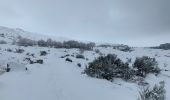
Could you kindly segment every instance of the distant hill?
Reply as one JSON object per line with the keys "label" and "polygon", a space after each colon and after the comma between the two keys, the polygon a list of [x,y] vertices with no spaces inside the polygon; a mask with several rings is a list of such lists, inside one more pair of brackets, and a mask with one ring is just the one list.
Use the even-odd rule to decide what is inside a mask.
{"label": "distant hill", "polygon": [[159,49],[170,50],[170,43],[166,43],[164,44],[159,44],[161,45],[156,47],[152,47],[150,48]]}

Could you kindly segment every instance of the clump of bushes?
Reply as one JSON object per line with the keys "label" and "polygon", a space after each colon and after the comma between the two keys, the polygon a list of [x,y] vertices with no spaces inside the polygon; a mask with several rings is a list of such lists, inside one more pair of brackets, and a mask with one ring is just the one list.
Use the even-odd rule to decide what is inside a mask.
{"label": "clump of bushes", "polygon": [[160,44],[160,46],[152,47],[150,48],[157,49],[170,50],[170,43],[163,43],[165,44]]}
{"label": "clump of bushes", "polygon": [[98,47],[102,47],[105,48],[110,47],[114,47],[112,45],[108,44],[100,44],[102,45],[98,45]]}
{"label": "clump of bushes", "polygon": [[126,46],[126,47],[118,50],[122,51],[127,52],[132,52],[134,50],[130,47]]}
{"label": "clump of bushes", "polygon": [[95,49],[96,54],[97,53],[100,53],[100,50],[99,49]]}
{"label": "clump of bushes", "polygon": [[33,53],[26,53],[27,56],[35,57],[35,54]]}
{"label": "clump of bushes", "polygon": [[79,63],[76,65],[79,67],[81,67],[81,64]]}
{"label": "clump of bushes", "polygon": [[37,42],[33,40],[26,38],[19,37],[18,41],[17,42],[18,45],[21,46],[33,46],[37,44]]}
{"label": "clump of bushes", "polygon": [[164,82],[160,82],[160,84],[159,85],[155,85],[154,87],[150,89],[149,87],[143,88],[142,91],[139,92],[140,96],[138,100],[165,100],[165,94],[166,92],[164,88],[165,84],[164,86],[165,83]]}
{"label": "clump of bushes", "polygon": [[64,58],[69,56],[71,55],[67,54],[65,55],[60,57],[60,58]]}
{"label": "clump of bushes", "polygon": [[67,41],[63,42],[64,49],[65,48],[77,48],[85,50],[92,50],[95,45],[95,43],[90,42],[92,43],[84,43],[72,40],[69,41]]}
{"label": "clump of bushes", "polygon": [[125,63],[114,54],[109,54],[106,56],[101,56],[94,60],[93,62],[89,63],[89,64],[88,68],[87,66],[84,72],[88,75],[88,76],[97,78],[104,79],[111,81],[115,78],[123,78],[121,79],[127,80],[131,79],[133,76],[133,70],[130,69],[128,63]]}
{"label": "clump of bushes", "polygon": [[151,58],[146,56],[144,56],[140,58],[136,58],[136,59],[133,65],[133,68],[136,68],[136,74],[137,76],[146,77],[146,75],[150,73],[159,74],[161,70],[160,69],[159,67],[158,69],[158,64],[155,58]]}
{"label": "clump of bushes", "polygon": [[45,51],[40,51],[40,56],[46,56],[47,54],[47,52]]}
{"label": "clump of bushes", "polygon": [[14,52],[18,53],[22,53],[26,50],[22,49],[16,49],[16,51]]}
{"label": "clump of bushes", "polygon": [[161,49],[169,50],[170,48],[170,43],[164,43],[166,44],[162,44],[158,47]]}
{"label": "clump of bushes", "polygon": [[45,62],[41,59],[33,60],[30,58],[26,58],[25,57],[24,62],[25,60],[29,62],[29,64],[33,64],[38,63],[39,64],[43,64]]}
{"label": "clump of bushes", "polygon": [[41,59],[36,60],[34,63],[36,63],[43,64],[43,60]]}
{"label": "clump of bushes", "polygon": [[117,46],[113,46],[113,49],[117,49],[124,52],[129,52],[133,51],[133,49],[127,45],[119,45]]}
{"label": "clump of bushes", "polygon": [[37,41],[32,40],[30,39],[19,37],[17,43],[16,41],[17,45],[22,46],[33,46],[37,45],[41,47],[47,47],[62,48],[68,48],[68,49],[72,48],[76,48],[84,50],[92,50],[95,45],[96,44],[92,42],[88,43],[85,43],[72,40],[68,41],[60,42],[55,41],[51,39],[43,40],[42,39]]}
{"label": "clump of bushes", "polygon": [[114,49],[121,50],[119,51],[129,52],[133,51],[133,48],[128,46],[129,45],[122,45],[124,44],[116,45],[106,44],[102,44],[97,47],[102,47],[106,48],[111,47]]}
{"label": "clump of bushes", "polygon": [[48,47],[47,44],[47,42],[43,40],[38,40],[37,44],[39,45],[37,46],[44,47]]}
{"label": "clump of bushes", "polygon": [[84,55],[78,54],[77,53],[76,58],[81,59],[85,59]]}
{"label": "clump of bushes", "polygon": [[13,50],[9,48],[5,50],[8,52],[12,52]]}
{"label": "clump of bushes", "polygon": [[73,62],[70,58],[66,58],[65,61],[72,62]]}
{"label": "clump of bushes", "polygon": [[[129,63],[125,62],[124,62],[120,59],[114,54],[109,54],[106,56],[101,56],[96,59],[87,66],[84,71],[88,76],[97,78],[104,79],[111,81],[115,78],[120,78],[127,81],[132,81],[136,82],[136,79],[141,78],[145,78],[147,74],[152,73],[153,73],[157,75],[161,72],[160,68],[158,68],[158,64],[155,58],[152,58],[145,56],[138,58],[137,57],[135,61],[132,66],[131,68],[129,65]],[[133,66],[133,70],[132,68]]]}

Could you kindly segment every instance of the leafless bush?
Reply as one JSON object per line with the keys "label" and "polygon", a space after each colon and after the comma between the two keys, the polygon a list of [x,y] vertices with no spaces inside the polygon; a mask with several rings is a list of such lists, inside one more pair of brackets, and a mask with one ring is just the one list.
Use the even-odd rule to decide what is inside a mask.
{"label": "leafless bush", "polygon": [[145,87],[139,92],[140,96],[138,99],[139,100],[165,100],[165,96],[166,90],[164,89],[164,85],[165,83],[164,82],[160,82],[160,85],[156,85],[152,88],[148,87],[145,88]]}

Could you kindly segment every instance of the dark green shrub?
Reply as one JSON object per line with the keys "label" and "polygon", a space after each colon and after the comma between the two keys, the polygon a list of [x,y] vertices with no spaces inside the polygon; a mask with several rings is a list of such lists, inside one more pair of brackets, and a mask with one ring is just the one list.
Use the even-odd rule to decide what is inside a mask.
{"label": "dark green shrub", "polygon": [[122,62],[118,57],[117,59],[117,56],[113,54],[109,54],[106,56],[101,56],[94,60],[93,62],[89,63],[89,64],[88,68],[87,66],[84,72],[89,76],[92,77],[103,79],[109,80],[111,81],[115,78],[121,78],[125,80],[128,80],[133,77],[132,71],[133,72],[130,68],[129,69],[128,63],[126,63]]}
{"label": "dark green shrub", "polygon": [[79,54],[75,56],[77,57],[75,58],[81,59],[85,59],[84,55]]}
{"label": "dark green shrub", "polygon": [[43,64],[43,60],[41,59],[36,60],[34,63],[36,63]]}
{"label": "dark green shrub", "polygon": [[18,53],[22,53],[26,50],[22,49],[16,49],[16,51],[14,52]]}
{"label": "dark green shrub", "polygon": [[151,58],[146,56],[144,56],[140,58],[136,58],[136,59],[133,65],[133,68],[136,68],[137,70],[136,74],[137,76],[146,77],[147,74],[152,73],[159,74],[161,70],[158,68],[158,64],[155,58]]}
{"label": "dark green shrub", "polygon": [[47,52],[45,51],[40,51],[40,56],[46,56],[47,54]]}
{"label": "dark green shrub", "polygon": [[76,65],[79,67],[81,67],[81,64],[79,63]]}
{"label": "dark green shrub", "polygon": [[8,52],[12,52],[13,50],[9,48],[5,50]]}
{"label": "dark green shrub", "polygon": [[73,62],[70,58],[66,58],[65,61],[72,62]]}

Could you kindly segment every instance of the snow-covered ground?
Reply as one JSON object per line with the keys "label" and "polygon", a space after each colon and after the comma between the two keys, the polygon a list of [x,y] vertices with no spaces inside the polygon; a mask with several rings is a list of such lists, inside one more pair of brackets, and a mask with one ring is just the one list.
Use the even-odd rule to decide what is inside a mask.
{"label": "snow-covered ground", "polygon": [[[52,48],[30,47],[18,47],[13,45],[9,45],[5,44],[6,45],[0,45],[0,53],[1,63],[6,64],[4,63],[14,62],[21,65],[15,70],[10,72],[7,72],[0,76],[0,100],[114,100],[112,99],[119,100],[137,100],[139,94],[138,93],[140,86],[134,83],[125,82],[121,80],[116,80],[113,82],[106,81],[106,80],[91,78],[82,73],[86,65],[94,59],[100,55],[92,51],[85,51],[84,56],[89,59],[88,61],[84,59],[76,59],[75,57],[69,56],[74,62],[66,62],[65,59],[60,57],[67,54],[74,55],[74,56],[80,52],[76,49],[56,49]],[[150,49],[144,48],[135,48],[135,51],[131,52],[124,52],[112,49],[113,48],[98,48],[102,53],[106,54],[110,53],[113,54],[117,54],[119,58],[125,61],[130,57],[133,61],[137,57],[146,55],[151,57],[155,57],[159,63],[159,68],[170,70],[170,57],[166,57],[170,55],[170,51]],[[169,71],[167,72],[162,71],[162,72],[159,76],[149,75],[146,79],[146,81],[153,85],[163,80],[165,81],[167,94],[170,93],[170,86],[169,88],[170,80],[170,75]],[[34,59],[43,59],[45,64],[29,64],[25,61],[22,60],[29,56],[25,53],[34,53],[36,58]],[[8,52],[4,50],[10,48],[14,51],[14,48],[22,48],[25,50],[24,53],[20,53]],[[49,52],[46,56],[39,56],[42,50]],[[81,63],[83,67],[78,67],[76,63]],[[29,70],[23,70],[26,66]],[[167,100],[170,99],[169,95],[167,95]],[[23,64],[23,69],[19,67]],[[166,65],[166,67],[163,66]]]}
{"label": "snow-covered ground", "polygon": [[[139,93],[141,86],[137,85],[136,83],[126,82],[120,79],[117,79],[112,82],[107,81],[107,80],[92,78],[82,73],[86,65],[100,55],[94,51],[95,49],[99,49],[101,53],[106,54],[104,55],[111,54],[115,54],[124,61],[127,61],[130,57],[134,63],[135,58],[144,56],[155,57],[159,64],[159,67],[163,70],[158,76],[152,75],[148,75],[145,80],[152,86],[159,83],[161,81],[165,81],[166,96],[166,100],[170,100],[170,85],[169,87],[170,81],[170,50],[165,50],[145,48],[134,48],[134,51],[130,52],[125,52],[113,49],[114,48],[109,48],[95,47],[93,51],[86,51],[82,54],[88,59],[77,59],[75,56],[81,52],[77,49],[61,49],[37,47],[20,47],[15,45],[7,44],[0,44],[0,73],[0,90],[0,100],[137,100],[139,96]],[[43,59],[45,63],[41,64],[29,64],[24,58],[39,59]],[[3,73],[3,70],[6,66],[7,62],[12,67],[12,71]],[[69,62],[65,61],[65,58],[60,57],[65,55],[69,54],[68,58],[72,59],[74,62]],[[20,48],[26,50],[22,53],[16,53],[15,50]],[[40,51],[46,51],[48,54],[45,56],[40,56]],[[80,67],[76,66],[79,62],[82,66]],[[34,54],[34,57],[29,55],[26,53]],[[12,52],[6,51],[9,49],[13,50]],[[169,70],[165,72],[164,70]],[[28,70],[25,69],[28,68]]]}

